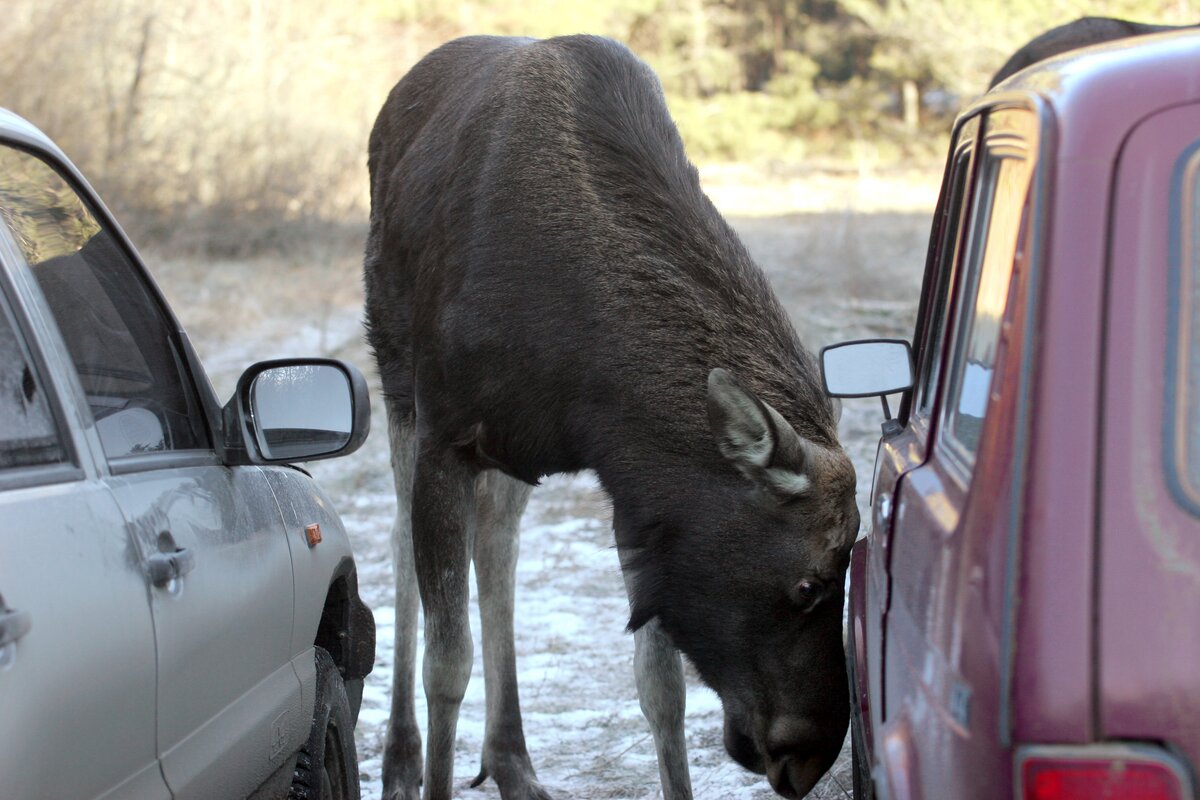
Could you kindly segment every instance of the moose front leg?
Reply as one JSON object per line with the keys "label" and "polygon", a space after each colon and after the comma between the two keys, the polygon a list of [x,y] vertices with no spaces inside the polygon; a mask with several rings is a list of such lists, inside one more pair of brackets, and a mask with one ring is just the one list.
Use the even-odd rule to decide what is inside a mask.
{"label": "moose front leg", "polygon": [[[684,721],[686,693],[681,656],[668,637],[662,630],[657,619],[652,619],[635,632],[635,680],[641,709],[650,726],[655,745],[664,800],[692,800],[692,794],[684,733]],[[633,596],[629,573],[625,572],[626,590]]]}
{"label": "moose front leg", "polygon": [[468,615],[469,573],[474,525],[474,485],[477,471],[462,460],[456,452],[422,441],[419,445],[413,491],[412,531],[415,568],[425,619],[425,650],[423,676],[428,706],[428,737],[424,777],[424,800],[449,800],[452,794],[454,748],[459,711],[471,672],[473,649]]}
{"label": "moose front leg", "polygon": [[635,677],[641,709],[650,725],[655,745],[664,800],[691,800],[692,796],[684,733],[684,717],[686,692],[680,655],[654,618],[635,633]]}

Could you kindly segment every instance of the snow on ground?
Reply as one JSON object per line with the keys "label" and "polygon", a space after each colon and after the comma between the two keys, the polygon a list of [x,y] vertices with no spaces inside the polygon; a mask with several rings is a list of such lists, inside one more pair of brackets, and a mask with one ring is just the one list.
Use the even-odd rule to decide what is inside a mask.
{"label": "snow on ground", "polygon": [[[540,779],[556,798],[641,800],[661,796],[652,740],[639,709],[633,677],[633,641],[624,631],[628,611],[612,538],[610,509],[592,474],[550,478],[534,494],[523,519],[516,604],[516,633],[520,690],[527,743]],[[229,396],[240,370],[252,361],[282,355],[334,355],[358,364],[373,385],[373,432],[362,449],[351,457],[309,465],[342,515],[356,552],[361,594],[374,611],[378,631],[376,665],[367,681],[356,735],[364,800],[381,800],[381,753],[389,711],[394,621],[389,534],[395,510],[387,448],[386,425],[374,370],[361,337],[357,244],[351,243],[335,258],[321,257],[321,265],[162,262],[156,272],[195,343],[222,398]],[[829,343],[868,335],[910,337],[933,198],[926,180],[901,212],[857,213],[853,197],[834,212],[731,218],[791,314],[803,341],[814,351]],[[687,738],[696,798],[775,798],[766,780],[737,766],[723,751],[721,703],[688,669]],[[468,800],[492,800],[500,795],[493,781],[473,790],[466,785],[478,773],[484,726],[484,696],[478,616],[473,617],[476,665],[460,717],[455,772],[456,796]],[[881,417],[878,400],[847,400],[840,433],[858,469],[860,507],[864,512]],[[840,760],[810,796],[816,798],[849,798],[851,784],[848,743]],[[418,685],[418,720],[424,725],[423,692]]]}

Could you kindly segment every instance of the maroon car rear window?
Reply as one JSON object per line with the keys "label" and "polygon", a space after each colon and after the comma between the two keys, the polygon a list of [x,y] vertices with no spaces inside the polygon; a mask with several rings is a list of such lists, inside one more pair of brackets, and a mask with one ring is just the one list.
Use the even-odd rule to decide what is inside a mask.
{"label": "maroon car rear window", "polygon": [[1028,199],[1035,162],[1036,118],[1028,111],[1015,109],[996,112],[989,118],[979,182],[979,190],[972,212],[972,228],[964,267],[965,281],[960,292],[962,299],[958,314],[955,351],[952,360],[943,442],[968,471],[973,466],[993,388],[992,384],[1001,340],[1001,324],[1008,307],[1014,265],[1028,214]]}
{"label": "maroon car rear window", "polygon": [[1171,340],[1175,353],[1169,364],[1171,390],[1167,402],[1174,410],[1167,436],[1176,487],[1185,496],[1181,498],[1195,513],[1200,513],[1200,143],[1195,143],[1180,159],[1174,175],[1174,232],[1171,246],[1173,303]]}

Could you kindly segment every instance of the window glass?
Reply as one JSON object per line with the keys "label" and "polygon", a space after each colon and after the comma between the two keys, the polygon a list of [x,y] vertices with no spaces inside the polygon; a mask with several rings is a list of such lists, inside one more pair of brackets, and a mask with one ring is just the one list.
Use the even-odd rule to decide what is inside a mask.
{"label": "window glass", "polygon": [[58,463],[66,458],[43,385],[5,304],[0,300],[0,469]]}
{"label": "window glass", "polygon": [[984,148],[965,267],[965,280],[956,328],[956,346],[946,406],[946,442],[969,467],[973,462],[980,440],[984,418],[993,387],[993,375],[1018,245],[1022,240],[1033,167],[1032,153],[1027,149],[1034,125],[1029,112],[1002,112],[989,119],[987,144]]}
{"label": "window glass", "polygon": [[[966,217],[968,213],[975,159],[974,155],[982,114],[964,121],[955,134],[947,167],[947,173],[935,213],[913,340],[916,373],[913,392],[902,400],[900,415],[903,420],[928,418],[932,412],[947,344],[946,330],[952,311],[953,287],[960,271],[958,267]],[[921,425],[928,434],[929,424],[926,419]]]}
{"label": "window glass", "polygon": [[0,146],[0,212],[28,262],[52,310],[74,362],[107,455],[112,457],[207,446],[203,418],[175,347],[169,322],[136,266],[71,187],[49,165],[27,152]]}
{"label": "window glass", "polygon": [[940,247],[937,281],[930,311],[930,326],[924,334],[923,351],[918,393],[920,414],[928,414],[931,409],[941,365],[944,333],[950,310],[948,299],[951,286],[956,272],[954,268],[960,224],[963,214],[964,197],[970,173],[971,153],[968,149],[957,156],[951,179],[950,193],[948,197],[946,226]]}
{"label": "window glass", "polygon": [[1180,232],[1179,250],[1180,254],[1178,278],[1181,284],[1177,292],[1180,305],[1177,329],[1172,332],[1177,353],[1175,369],[1182,373],[1174,382],[1181,396],[1176,408],[1176,435],[1172,437],[1176,451],[1174,458],[1178,475],[1194,502],[1200,502],[1200,145],[1196,145],[1185,154],[1180,195],[1181,225],[1177,228]]}

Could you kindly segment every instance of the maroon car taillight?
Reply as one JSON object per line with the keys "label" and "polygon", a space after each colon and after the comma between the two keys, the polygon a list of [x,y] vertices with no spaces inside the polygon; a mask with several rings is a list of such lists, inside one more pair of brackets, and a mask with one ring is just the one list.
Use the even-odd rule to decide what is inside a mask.
{"label": "maroon car taillight", "polygon": [[1023,750],[1018,757],[1017,769],[1018,789],[1016,796],[1022,800],[1193,800],[1190,777],[1181,763],[1167,752],[1150,746],[1098,745],[1093,747],[1032,747]]}

